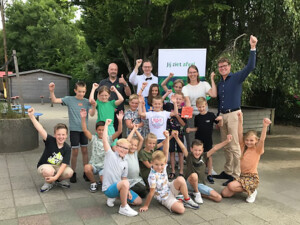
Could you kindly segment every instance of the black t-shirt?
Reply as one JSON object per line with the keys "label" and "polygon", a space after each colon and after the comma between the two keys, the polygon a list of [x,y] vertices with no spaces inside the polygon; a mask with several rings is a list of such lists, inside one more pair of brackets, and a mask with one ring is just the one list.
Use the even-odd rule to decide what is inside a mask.
{"label": "black t-shirt", "polygon": [[48,134],[46,140],[44,140],[45,145],[45,149],[37,165],[37,167],[38,167],[43,164],[60,165],[62,164],[60,163],[69,164],[71,152],[71,147],[66,143],[64,143],[63,147],[59,149],[57,146],[56,139],[52,136]]}
{"label": "black t-shirt", "polygon": [[[176,116],[172,116],[174,117],[170,117],[167,121],[167,129],[170,133],[170,135],[172,130],[177,130],[178,132],[178,136],[181,138],[183,138],[184,132],[184,126],[181,125]],[[178,109],[178,115],[181,116],[182,109]],[[182,118],[182,119],[186,124],[186,119]],[[173,108],[172,106],[171,111],[175,108],[174,107],[172,103]]]}
{"label": "black t-shirt", "polygon": [[213,123],[217,123],[219,122],[215,120],[216,118],[215,114],[211,112],[208,112],[204,115],[198,114],[195,118],[194,122],[194,126],[198,128],[198,129],[195,134],[195,138],[202,141],[204,144],[204,151],[209,151],[212,146],[212,137],[213,127]]}

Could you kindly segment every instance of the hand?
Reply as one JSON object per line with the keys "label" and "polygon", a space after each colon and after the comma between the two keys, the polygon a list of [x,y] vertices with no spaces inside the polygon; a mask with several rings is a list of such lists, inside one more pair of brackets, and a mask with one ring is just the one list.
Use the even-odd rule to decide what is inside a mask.
{"label": "hand", "polygon": [[118,120],[122,120],[124,116],[123,110],[119,111],[119,112],[116,116]]}
{"label": "hand", "polygon": [[172,130],[172,134],[171,132],[172,135],[175,139],[178,138],[178,131],[176,130]]}
{"label": "hand", "polygon": [[143,81],[142,86],[143,91],[148,84],[148,82],[144,82]]}
{"label": "hand", "polygon": [[186,133],[190,133],[191,132],[191,128],[187,127],[189,128],[186,128]]}
{"label": "hand", "polygon": [[128,195],[128,199],[131,200],[132,198],[131,192],[129,190]]}
{"label": "hand", "polygon": [[52,177],[45,177],[45,181],[48,183],[52,183],[56,181],[57,180],[54,176]]}
{"label": "hand", "polygon": [[148,211],[148,207],[146,206],[142,206],[144,207],[141,207],[139,211],[141,212],[145,212]]}
{"label": "hand", "polygon": [[126,85],[127,85],[127,83],[123,76],[123,75],[122,73],[121,78],[119,78],[119,83]]}
{"label": "hand", "polygon": [[238,118],[238,120],[242,122],[243,120],[243,114],[240,110],[237,114]]}
{"label": "hand", "polygon": [[249,42],[251,46],[251,48],[255,48],[258,41],[256,37],[252,35],[250,37],[250,41]]}
{"label": "hand", "polygon": [[87,113],[86,109],[82,108],[81,107],[80,114],[81,118],[86,118],[87,117]]}
{"label": "hand", "polygon": [[263,123],[264,126],[268,126],[272,123],[270,119],[268,118],[264,118]]}
{"label": "hand", "polygon": [[93,99],[92,100],[91,98],[90,103],[94,108],[96,105],[96,101]]}
{"label": "hand", "polygon": [[30,116],[34,116],[35,111],[34,108],[29,108],[28,110],[28,114],[29,118]]}
{"label": "hand", "polygon": [[52,81],[49,85],[49,90],[50,92],[55,90],[55,85]]}
{"label": "hand", "polygon": [[99,88],[99,84],[97,83],[93,83],[92,89],[98,89]]}
{"label": "hand", "polygon": [[218,121],[219,121],[223,119],[222,116],[218,116],[218,118],[217,116],[215,120]]}
{"label": "hand", "polygon": [[169,133],[166,129],[164,132],[163,130],[163,135],[167,138],[169,138]]}
{"label": "hand", "polygon": [[111,119],[107,119],[105,123],[105,126],[109,126],[111,124],[112,120]]}
{"label": "hand", "polygon": [[211,76],[211,80],[214,80],[215,74],[213,71],[210,75]]}
{"label": "hand", "polygon": [[114,87],[116,86],[111,86],[110,91],[112,92],[116,92],[118,90]]}
{"label": "hand", "polygon": [[169,76],[169,78],[172,78],[174,75],[174,73],[170,73]]}
{"label": "hand", "polygon": [[231,142],[232,140],[232,135],[230,134],[228,135],[227,136],[227,140],[226,138],[227,142]]}
{"label": "hand", "polygon": [[143,61],[142,59],[137,59],[136,62],[136,66],[139,67],[140,67]]}
{"label": "hand", "polygon": [[178,103],[177,102],[176,96],[174,95],[171,96],[171,100],[173,103],[174,104]]}
{"label": "hand", "polygon": [[139,126],[138,124],[133,124],[133,130],[138,130]]}
{"label": "hand", "polygon": [[173,92],[172,91],[171,89],[168,89],[166,93],[169,95]]}

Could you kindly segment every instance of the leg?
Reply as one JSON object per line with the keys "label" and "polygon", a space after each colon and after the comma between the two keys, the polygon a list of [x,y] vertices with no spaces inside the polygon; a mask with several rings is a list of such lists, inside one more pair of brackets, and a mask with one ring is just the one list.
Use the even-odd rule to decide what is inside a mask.
{"label": "leg", "polygon": [[127,204],[127,200],[129,189],[129,184],[128,180],[123,180],[117,183],[117,189],[118,189],[120,193],[121,207],[125,207]]}
{"label": "leg", "polygon": [[208,158],[207,163],[208,171],[208,175],[212,175],[212,156]]}
{"label": "leg", "polygon": [[192,173],[188,178],[189,179],[187,179],[190,184],[194,190],[195,193],[199,192],[198,187],[198,175],[196,173]]}
{"label": "leg", "polygon": [[131,186],[131,190],[138,194],[141,198],[145,198],[147,195],[147,190],[145,185],[141,183],[139,183],[135,184],[132,188]]}
{"label": "leg", "polygon": [[91,183],[95,183],[96,182],[94,176],[94,171],[93,173],[94,169],[93,166],[90,164],[86,164],[84,167],[84,172],[90,181]]}
{"label": "leg", "polygon": [[[224,148],[225,161],[226,160],[224,167],[224,171],[227,175],[231,175],[232,173],[232,158],[230,144],[226,145]],[[223,120],[223,126],[221,127],[220,128],[221,137],[222,141],[226,140],[228,132],[228,114],[224,114],[223,116],[222,114]]]}
{"label": "leg", "polygon": [[242,192],[244,191],[241,185],[238,181],[237,182],[236,180],[231,182],[227,185],[228,186],[224,188],[221,193],[223,197],[231,197],[236,193]]}
{"label": "leg", "polygon": [[214,190],[211,191],[209,196],[203,195],[202,196],[209,199],[214,201],[217,202],[221,202],[222,198],[222,197],[219,193]]}
{"label": "leg", "polygon": [[188,191],[187,186],[185,180],[182,176],[180,176],[176,178],[173,182],[173,184],[176,190],[180,191],[184,197],[184,199],[189,199]]}
{"label": "leg", "polygon": [[179,173],[182,174],[183,174],[184,163],[184,159],[183,154],[182,152],[178,152],[179,158],[179,163],[180,169]]}
{"label": "leg", "polygon": [[77,164],[78,150],[78,148],[72,148],[71,161],[71,167],[73,170],[74,171],[76,170]]}
{"label": "leg", "polygon": [[131,190],[129,190],[131,194],[132,198],[133,199],[129,199],[130,204],[135,205],[140,205],[142,204],[142,200],[140,196],[138,194]]}
{"label": "leg", "polygon": [[54,176],[55,172],[55,170],[52,165],[48,164],[44,164],[38,167],[38,173],[44,177],[45,178],[50,176]]}
{"label": "leg", "polygon": [[175,173],[175,152],[170,152],[170,156],[171,166],[172,173],[176,174]]}
{"label": "leg", "polygon": [[73,171],[68,165],[61,175],[58,180],[60,181],[65,180],[71,178],[73,174]]}
{"label": "leg", "polygon": [[173,204],[171,207],[171,210],[176,213],[181,214],[183,214],[185,212],[185,208],[183,204],[181,202],[178,201],[174,203]]}
{"label": "leg", "polygon": [[88,164],[88,151],[87,146],[81,146],[82,158],[83,162],[83,166],[86,166],[84,165]]}

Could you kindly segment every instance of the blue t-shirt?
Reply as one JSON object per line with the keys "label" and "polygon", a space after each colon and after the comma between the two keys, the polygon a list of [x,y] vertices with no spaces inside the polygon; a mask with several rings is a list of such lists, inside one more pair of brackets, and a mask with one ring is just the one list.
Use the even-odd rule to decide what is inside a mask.
{"label": "blue t-shirt", "polygon": [[[62,98],[63,105],[66,105],[68,108],[69,123],[69,127],[70,131],[78,131],[82,132],[81,120],[80,111],[83,107],[88,113],[91,106],[91,105],[88,100],[89,99],[84,98],[81,100],[78,99],[74,96],[64,96],[66,97]],[[88,124],[88,116],[87,114],[86,120],[86,124]]]}

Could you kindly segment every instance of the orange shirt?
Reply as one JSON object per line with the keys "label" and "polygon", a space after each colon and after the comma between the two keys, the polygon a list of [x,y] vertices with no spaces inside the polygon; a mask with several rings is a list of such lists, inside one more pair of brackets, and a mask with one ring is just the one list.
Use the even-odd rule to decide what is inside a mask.
{"label": "orange shirt", "polygon": [[[241,172],[242,174],[249,173],[256,173],[257,175],[257,168],[260,158],[260,157],[264,152],[264,147],[261,147],[259,150],[256,146],[255,148],[249,149],[247,149],[240,162],[241,168]],[[243,145],[241,145],[242,152],[244,152],[245,147],[244,143]]]}

